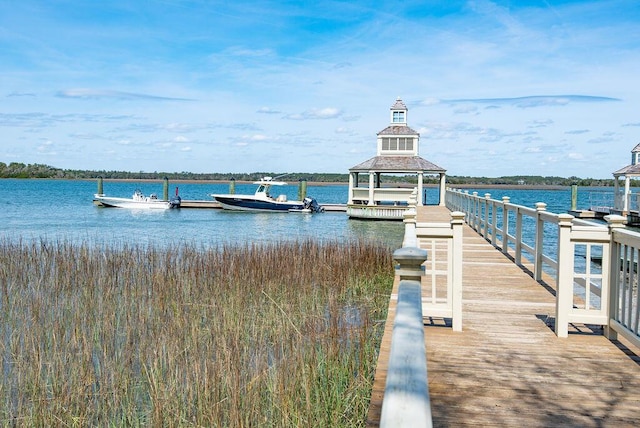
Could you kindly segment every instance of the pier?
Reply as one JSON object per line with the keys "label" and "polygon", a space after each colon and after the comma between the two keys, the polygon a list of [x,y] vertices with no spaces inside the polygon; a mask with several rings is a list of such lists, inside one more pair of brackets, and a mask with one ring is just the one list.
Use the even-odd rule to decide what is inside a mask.
{"label": "pier", "polygon": [[[403,422],[403,415],[415,413],[414,397],[391,409],[383,407],[388,395],[408,394],[389,385],[387,377],[393,345],[399,288],[410,284],[396,276],[371,397],[367,426],[458,427],[466,426],[589,427],[630,427],[640,425],[640,342],[638,332],[637,278],[610,270],[606,259],[622,257],[622,273],[633,263],[640,237],[630,234],[615,236],[624,227],[614,222],[608,227],[593,227],[570,216],[547,213],[542,203],[532,210],[510,204],[507,198],[497,200],[447,190],[447,208],[437,206],[415,207],[414,215],[405,214],[405,246],[413,244],[427,250],[428,254],[420,284],[427,379],[416,379],[413,383],[426,382],[429,391],[417,403],[419,417]],[[591,252],[601,251],[605,260],[601,272],[587,264],[582,268],[574,267],[575,253],[568,257],[566,252],[569,247],[584,250],[588,261]],[[544,232],[558,233],[558,253],[555,259],[543,252]],[[537,228],[534,246],[521,241],[521,227],[529,221]],[[458,273],[430,258],[439,258],[443,253],[450,258],[462,254]],[[455,237],[443,239],[446,229],[462,228],[460,243],[455,243]],[[606,294],[610,286],[618,298],[608,299]],[[465,220],[465,224],[455,225],[455,215]],[[438,309],[431,303],[444,303],[447,310]],[[420,410],[425,402],[429,411]],[[400,367],[406,373],[410,368]]]}
{"label": "pier", "polygon": [[[181,199],[180,208],[191,209],[223,209],[219,202],[212,198],[212,199],[203,200],[189,199]],[[343,212],[347,211],[347,204],[341,203],[321,203],[320,206],[327,212]],[[298,193],[299,199],[302,200],[306,196],[307,182],[305,181],[300,181],[298,185],[299,186]],[[168,178],[163,178],[163,201],[169,201],[169,182]],[[100,176],[97,180],[97,195],[104,195],[104,179]],[[236,180],[231,180],[229,184],[229,193],[235,193]],[[99,206],[105,206],[99,201],[94,199],[92,204]],[[178,188],[176,188],[176,196],[178,196]]]}

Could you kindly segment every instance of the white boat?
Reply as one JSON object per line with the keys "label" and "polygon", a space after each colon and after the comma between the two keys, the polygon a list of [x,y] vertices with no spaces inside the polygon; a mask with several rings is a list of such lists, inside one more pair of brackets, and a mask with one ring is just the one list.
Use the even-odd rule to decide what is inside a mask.
{"label": "white boat", "polygon": [[177,196],[168,201],[162,200],[157,198],[157,195],[153,194],[149,196],[144,196],[140,190],[136,190],[131,198],[111,197],[106,196],[103,194],[94,194],[94,202],[99,205],[106,207],[112,207],[136,209],[163,209],[178,208],[180,205],[180,197]]}
{"label": "white boat", "polygon": [[299,212],[303,213],[322,212],[323,210],[314,198],[307,197],[301,201],[291,200],[290,202],[284,194],[274,197],[270,194],[271,186],[282,186],[288,183],[280,181],[274,181],[272,177],[265,177],[258,181],[254,182],[258,187],[253,195],[245,194],[212,194],[211,196],[219,203],[222,208],[227,210],[242,211],[283,212]]}

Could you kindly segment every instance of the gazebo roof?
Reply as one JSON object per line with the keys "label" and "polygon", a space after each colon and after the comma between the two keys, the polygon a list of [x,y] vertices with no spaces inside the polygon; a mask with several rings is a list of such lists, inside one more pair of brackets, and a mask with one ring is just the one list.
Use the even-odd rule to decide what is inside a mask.
{"label": "gazebo roof", "polygon": [[419,171],[430,173],[444,173],[446,170],[418,156],[392,156],[386,155],[384,156],[377,156],[370,159],[349,169],[350,172],[368,172],[373,171],[401,173],[406,172],[410,172],[415,173]]}
{"label": "gazebo roof", "polygon": [[378,133],[377,135],[404,135],[419,136],[419,133],[414,130],[408,126],[404,125],[390,125]]}
{"label": "gazebo roof", "polygon": [[637,165],[629,165],[624,167],[619,170],[614,172],[613,174],[615,177],[620,176],[640,176],[640,164],[635,164]]}

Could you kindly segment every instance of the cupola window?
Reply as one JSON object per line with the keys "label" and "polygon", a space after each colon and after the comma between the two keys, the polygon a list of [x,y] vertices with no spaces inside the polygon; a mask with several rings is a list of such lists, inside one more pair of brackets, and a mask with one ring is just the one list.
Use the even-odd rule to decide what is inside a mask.
{"label": "cupola window", "polygon": [[382,140],[382,151],[413,151],[414,147],[414,139],[410,137],[383,137]]}
{"label": "cupola window", "polygon": [[393,123],[405,123],[405,112],[403,111],[393,111]]}

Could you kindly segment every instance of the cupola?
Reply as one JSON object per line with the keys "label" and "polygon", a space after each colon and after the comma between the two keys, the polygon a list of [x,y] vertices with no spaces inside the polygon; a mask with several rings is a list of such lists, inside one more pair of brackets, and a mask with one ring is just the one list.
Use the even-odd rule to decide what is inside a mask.
{"label": "cupola", "polygon": [[407,125],[407,115],[408,109],[399,96],[391,107],[391,113],[390,117],[391,121],[391,125]]}
{"label": "cupola", "polygon": [[640,164],[640,144],[637,144],[634,149],[633,148],[631,153],[632,154],[632,158],[631,165],[635,165]]}
{"label": "cupola", "polygon": [[390,117],[391,123],[384,129],[378,133],[377,144],[377,156],[396,156],[400,155],[409,156],[418,156],[419,150],[419,134],[407,125],[407,115],[408,109],[404,102],[398,97],[390,109]]}

